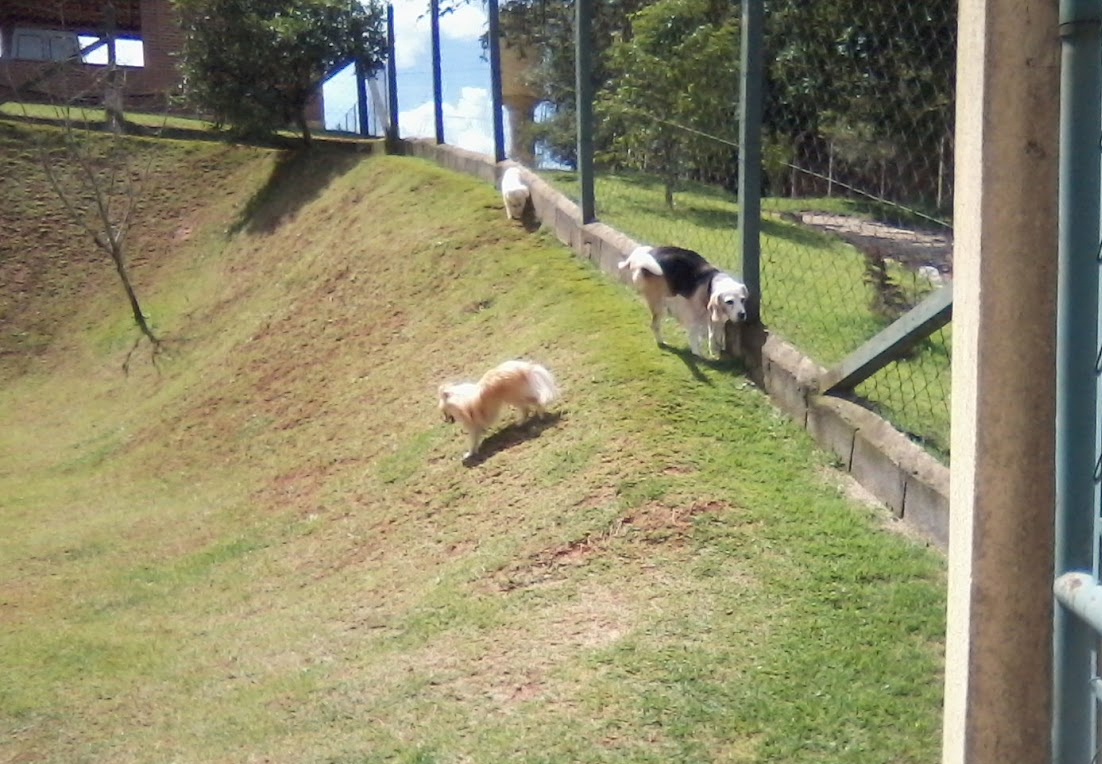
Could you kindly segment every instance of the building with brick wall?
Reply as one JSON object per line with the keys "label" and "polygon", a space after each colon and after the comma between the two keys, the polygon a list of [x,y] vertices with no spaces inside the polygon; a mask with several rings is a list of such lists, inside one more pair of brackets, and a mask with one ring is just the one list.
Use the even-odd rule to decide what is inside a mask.
{"label": "building with brick wall", "polygon": [[[120,63],[122,108],[133,110],[161,110],[171,107],[170,96],[180,90],[181,75],[176,63],[183,43],[183,33],[171,0],[3,0],[0,4],[0,102],[15,100],[31,102],[100,104],[104,101],[106,65],[82,62],[78,38],[95,38],[102,48],[109,49],[112,43],[108,30],[114,26],[114,36],[120,39],[140,41],[144,62],[139,66]],[[314,128],[322,125],[323,106],[319,92],[308,108],[308,121]]]}

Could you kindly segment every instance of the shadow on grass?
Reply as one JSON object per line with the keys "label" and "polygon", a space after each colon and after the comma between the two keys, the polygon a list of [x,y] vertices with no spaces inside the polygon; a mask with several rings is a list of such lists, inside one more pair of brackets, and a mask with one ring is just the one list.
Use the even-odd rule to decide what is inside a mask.
{"label": "shadow on grass", "polygon": [[530,199],[527,202],[519,219],[512,219],[506,218],[506,222],[511,225],[521,225],[527,233],[533,233],[537,231],[541,228],[542,224]]}
{"label": "shadow on grass", "polygon": [[520,443],[539,437],[543,431],[558,424],[563,418],[563,414],[559,412],[550,412],[530,419],[524,422],[513,422],[485,439],[480,446],[476,455],[464,460],[464,466],[471,467],[481,464],[497,453]]}
{"label": "shadow on grass", "polygon": [[[274,149],[281,151],[275,167],[264,186],[255,193],[246,205],[239,218],[230,228],[230,232],[268,233],[277,228],[284,217],[294,212],[321,194],[333,179],[345,173],[361,160],[359,154],[373,145],[368,141],[315,136],[311,148],[304,147],[300,138],[281,135],[274,135],[258,139],[241,139],[223,130],[164,126],[148,126],[126,120],[125,127],[127,136],[242,144]],[[64,128],[67,124],[65,119],[11,115],[3,114],[3,120]],[[98,134],[105,132],[105,121],[92,119],[81,119],[68,122],[75,129]]]}
{"label": "shadow on grass", "polygon": [[837,241],[844,241],[841,237],[816,230],[806,226],[794,219],[783,219],[779,220],[763,217],[761,224],[761,230],[763,234],[806,248],[821,248]]}
{"label": "shadow on grass", "polygon": [[[235,136],[227,131],[211,127],[190,127],[159,125],[148,125],[123,118],[125,134],[130,137],[160,138],[164,139],[244,144],[267,148],[288,149],[302,145],[301,138],[275,134],[265,138],[247,139]],[[0,119],[32,125],[41,125],[63,128],[67,126],[96,133],[108,133],[108,123],[103,118],[83,118],[73,117],[67,120],[63,117],[32,116],[24,114],[2,113]]]}
{"label": "shadow on grass", "polygon": [[535,207],[529,198],[522,214],[521,221],[526,232],[533,233],[539,230],[541,226],[541,222],[536,214]]}
{"label": "shadow on grass", "polygon": [[678,348],[672,347],[667,344],[660,345],[662,350],[678,357],[686,366],[696,380],[709,386],[715,386],[714,382],[703,373],[701,366],[716,371],[739,373],[745,373],[745,366],[737,359],[725,357],[717,359],[707,359],[696,356],[687,348]]}
{"label": "shadow on grass", "polygon": [[250,233],[269,233],[277,228],[284,218],[319,196],[332,181],[354,167],[361,160],[356,154],[342,150],[336,151],[316,146],[310,149],[301,148],[281,154],[274,169],[263,187],[258,190],[247,203],[239,218],[230,229],[231,233],[237,233],[244,230]]}

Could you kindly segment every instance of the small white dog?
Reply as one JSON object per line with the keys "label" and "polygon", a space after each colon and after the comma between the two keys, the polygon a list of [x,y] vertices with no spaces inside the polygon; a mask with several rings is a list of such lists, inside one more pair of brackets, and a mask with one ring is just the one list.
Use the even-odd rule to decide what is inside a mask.
{"label": "small white dog", "polygon": [[649,247],[637,247],[625,260],[619,262],[619,269],[630,269],[633,284],[643,296],[651,312],[651,328],[658,345],[664,345],[661,333],[661,320],[668,307],[688,332],[691,351],[702,358],[701,343],[706,334],[712,354],[719,355],[726,322],[744,322],[749,291],[741,281],[711,265],[703,256],[691,250],[673,246]]}
{"label": "small white dog", "polygon": [[508,220],[523,218],[522,217],[530,195],[529,189],[522,179],[519,167],[509,167],[502,176],[501,183],[502,196]]}
{"label": "small white dog", "polygon": [[918,276],[923,278],[935,287],[941,287],[945,282],[945,278],[937,267],[930,265],[923,265],[918,268],[916,272]]}
{"label": "small white dog", "polygon": [[546,406],[559,397],[558,386],[551,372],[539,364],[511,359],[485,373],[478,383],[443,384],[439,389],[439,407],[446,423],[459,422],[465,427],[470,439],[469,449],[462,459],[467,460],[476,454],[485,432],[497,419],[503,406],[509,404],[520,410],[523,422],[533,415],[543,415]]}

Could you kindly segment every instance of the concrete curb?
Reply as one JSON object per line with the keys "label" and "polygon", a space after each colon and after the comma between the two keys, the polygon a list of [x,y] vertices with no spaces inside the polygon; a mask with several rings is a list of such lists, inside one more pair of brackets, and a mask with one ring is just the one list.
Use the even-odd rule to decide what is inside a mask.
{"label": "concrete curb", "polygon": [[[873,412],[844,399],[818,395],[817,381],[824,370],[795,348],[760,326],[741,326],[741,338],[734,332],[727,333],[728,352],[739,350],[753,382],[766,391],[778,407],[804,427],[818,444],[836,454],[843,468],[905,523],[943,551],[948,549],[949,507],[949,469]],[[498,185],[505,169],[517,165],[529,187],[535,215],[564,244],[618,282],[627,283],[630,277],[616,267],[639,243],[601,222],[582,225],[579,207],[525,167],[509,161],[498,164],[485,155],[421,139],[401,141],[403,153],[428,159],[439,165]]]}

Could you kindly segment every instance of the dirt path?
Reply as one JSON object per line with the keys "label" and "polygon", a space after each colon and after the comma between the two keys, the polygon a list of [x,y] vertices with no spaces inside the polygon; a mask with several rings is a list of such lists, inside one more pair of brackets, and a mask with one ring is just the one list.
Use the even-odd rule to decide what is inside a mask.
{"label": "dirt path", "polygon": [[941,231],[906,229],[854,216],[808,211],[793,212],[794,219],[804,225],[834,234],[862,251],[874,250],[901,263],[906,267],[916,271],[924,266],[935,267],[942,276],[951,277],[953,240],[951,230]]}

